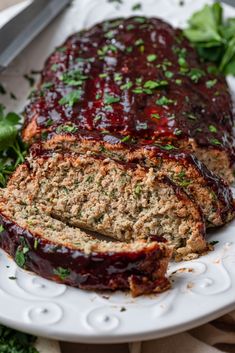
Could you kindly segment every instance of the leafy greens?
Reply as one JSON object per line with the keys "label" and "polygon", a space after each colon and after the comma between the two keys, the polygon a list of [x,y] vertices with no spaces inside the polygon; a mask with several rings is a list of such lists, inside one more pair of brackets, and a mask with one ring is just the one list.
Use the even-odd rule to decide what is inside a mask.
{"label": "leafy greens", "polygon": [[36,339],[36,337],[8,328],[2,325],[0,325],[0,352],[3,353],[39,353],[37,349],[32,346]]}
{"label": "leafy greens", "polygon": [[19,163],[23,162],[26,154],[26,147],[21,140],[19,133],[20,123],[21,119],[19,115],[15,113],[11,112],[5,114],[5,110],[4,106],[0,103],[0,187],[4,187],[6,184],[8,176],[14,171],[16,167]]}
{"label": "leafy greens", "polygon": [[197,49],[200,56],[206,60],[214,62],[219,71],[225,74],[235,75],[235,18],[224,19],[223,13],[223,9],[219,2],[216,2],[212,5],[205,5],[203,9],[194,13],[188,22],[189,26],[184,32],[185,36],[194,44]]}

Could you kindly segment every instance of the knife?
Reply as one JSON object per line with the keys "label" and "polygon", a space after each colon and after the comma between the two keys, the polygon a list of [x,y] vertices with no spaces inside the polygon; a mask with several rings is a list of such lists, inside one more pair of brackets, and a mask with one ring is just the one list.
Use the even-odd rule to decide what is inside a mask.
{"label": "knife", "polygon": [[235,7],[235,0],[221,0],[221,2],[231,6],[234,7]]}
{"label": "knife", "polygon": [[58,15],[64,8],[67,5],[72,1],[70,0],[34,0],[32,3],[0,29],[0,71],[4,70],[8,65],[39,33],[41,31],[50,23],[52,19]]}

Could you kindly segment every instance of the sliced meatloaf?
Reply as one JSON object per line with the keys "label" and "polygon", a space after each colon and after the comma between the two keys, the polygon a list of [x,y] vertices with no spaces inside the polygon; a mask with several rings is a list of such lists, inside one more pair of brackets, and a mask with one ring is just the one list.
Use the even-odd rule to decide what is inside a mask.
{"label": "sliced meatloaf", "polygon": [[164,237],[173,246],[176,259],[194,257],[208,249],[204,237],[205,231],[204,220],[199,207],[182,189],[174,184],[166,176],[158,177],[152,168],[145,167],[135,164],[119,162],[98,156],[45,153],[37,157],[29,158],[28,163],[19,167],[8,184],[8,190],[14,193],[19,189],[22,200],[27,204],[36,205],[40,204],[45,213],[72,226],[90,230],[123,241],[131,241],[141,239],[151,239],[157,236]]}
{"label": "sliced meatloaf", "polygon": [[163,243],[139,241],[127,244],[118,242],[108,242],[99,240],[92,237],[84,231],[72,227],[45,214],[38,205],[26,204],[20,191],[5,190],[0,196],[0,222],[1,226],[0,237],[0,246],[13,257],[19,266],[35,272],[43,277],[80,288],[104,290],[130,289],[132,296],[150,293],[161,292],[169,288],[170,284],[165,275],[167,267],[172,251]]}
{"label": "sliced meatloaf", "polygon": [[[33,96],[26,110],[26,119],[23,134],[24,140],[30,143],[38,139],[48,139],[47,132],[52,131],[59,133],[66,130],[75,134],[81,129],[119,134],[123,140],[133,140],[145,145],[151,143],[177,145],[182,148],[191,148],[198,158],[205,163],[207,167],[230,182],[233,180],[232,165],[234,161],[233,118],[231,97],[225,79],[222,75],[211,73],[211,66],[201,61],[195,50],[184,36],[181,30],[175,29],[163,21],[155,18],[134,17],[126,19],[119,19],[103,22],[89,29],[75,34],[68,38],[62,46],[56,49],[46,62],[39,87]],[[68,122],[72,125],[67,127]]]}
{"label": "sliced meatloaf", "polygon": [[[80,153],[92,153],[101,154],[106,157],[113,158],[126,162],[134,162],[144,166],[152,167],[156,175],[169,177],[175,184],[183,188],[188,194],[192,196],[201,208],[205,217],[208,227],[222,225],[231,220],[234,216],[235,211],[233,199],[231,191],[229,187],[221,178],[210,172],[204,164],[197,159],[197,157],[188,151],[177,148],[173,148],[172,145],[153,145],[143,146],[136,144],[132,144],[129,142],[121,142],[117,136],[111,135],[103,135],[97,132],[91,132],[81,131],[75,136],[66,132],[55,135],[51,134],[49,141],[44,143],[44,148],[49,150],[62,152],[66,151]],[[41,148],[39,144],[32,147],[35,157]]]}

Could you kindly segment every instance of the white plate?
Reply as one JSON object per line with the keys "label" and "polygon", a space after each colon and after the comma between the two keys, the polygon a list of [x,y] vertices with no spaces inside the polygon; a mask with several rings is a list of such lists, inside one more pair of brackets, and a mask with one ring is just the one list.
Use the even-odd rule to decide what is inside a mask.
{"label": "white plate", "polygon": [[[170,265],[169,274],[176,271],[172,276],[174,288],[160,295],[141,297],[134,299],[124,293],[104,294],[79,290],[54,283],[17,268],[15,264],[4,252],[0,250],[0,321],[6,325],[39,335],[65,340],[90,343],[134,341],[161,337],[182,331],[204,323],[235,308],[235,222],[209,235],[210,240],[218,240],[215,251],[194,261],[175,264]],[[12,102],[7,95],[3,101],[10,109],[21,109],[24,105],[29,88],[22,76],[31,69],[40,69],[47,55],[70,34],[104,19],[133,14],[130,7],[138,1],[125,0],[123,5],[108,3],[104,0],[78,0],[30,45],[0,77],[0,81],[5,85],[8,91],[13,91],[19,99]],[[185,0],[185,6],[179,6],[179,0],[143,0],[143,10],[134,13],[161,17],[178,26],[184,26],[187,19],[191,13],[205,4],[206,0]],[[226,14],[235,17],[235,9],[225,6]],[[234,79],[230,79],[231,87],[235,88]]]}

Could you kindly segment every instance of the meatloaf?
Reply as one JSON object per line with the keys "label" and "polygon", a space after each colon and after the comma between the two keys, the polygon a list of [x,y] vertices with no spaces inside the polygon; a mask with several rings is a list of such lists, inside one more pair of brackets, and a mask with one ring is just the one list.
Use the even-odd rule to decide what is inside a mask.
{"label": "meatloaf", "polygon": [[[163,21],[155,18],[134,17],[125,19],[117,19],[103,22],[69,37],[64,44],[56,49],[46,62],[43,70],[39,89],[32,95],[30,103],[26,109],[26,117],[23,135],[24,140],[31,143],[36,140],[48,140],[48,132],[59,134],[63,131],[68,131],[76,136],[80,129],[100,131],[102,134],[115,133],[120,135],[120,139],[136,141],[143,145],[155,143],[165,146],[178,144],[182,149],[189,148],[210,169],[231,183],[233,179],[232,167],[234,160],[234,144],[232,130],[233,124],[232,101],[224,76],[213,73],[211,65],[201,61],[195,50],[179,29],[175,29]],[[72,126],[67,127],[68,121]]]}
{"label": "meatloaf", "polygon": [[207,244],[204,238],[205,232],[204,218],[199,207],[181,188],[177,186],[167,177],[158,177],[152,168],[144,167],[137,164],[125,163],[97,156],[50,153],[45,152],[36,158],[30,157],[27,163],[20,166],[14,174],[9,183],[6,193],[18,193],[25,204],[34,206],[39,204],[44,213],[71,226],[90,230],[126,242],[142,239],[152,239],[156,237],[164,237],[174,248],[174,255],[177,260],[192,258],[207,250]]}
{"label": "meatloaf", "polygon": [[84,231],[72,227],[45,214],[38,205],[25,204],[21,194],[9,190],[0,195],[0,222],[1,226],[0,237],[1,247],[9,253],[20,267],[30,270],[46,278],[62,283],[85,289],[114,290],[120,289],[124,290],[130,289],[132,295],[136,296],[149,293],[160,292],[169,288],[170,284],[164,275],[171,255],[171,250],[165,244],[154,241],[137,241],[128,244],[117,242],[111,243],[94,238]]}
{"label": "meatloaf", "polygon": [[[205,218],[207,227],[223,225],[234,217],[235,212],[233,199],[231,191],[225,181],[208,170],[208,169],[192,152],[175,148],[171,149],[169,144],[167,149],[162,146],[150,145],[144,146],[127,142],[121,142],[119,138],[113,134],[103,135],[98,132],[93,132],[79,131],[76,137],[64,131],[60,136],[56,135],[42,145],[48,150],[63,153],[63,151],[79,153],[82,154],[90,152],[92,154],[101,154],[106,157],[113,158],[126,162],[134,162],[144,166],[152,167],[157,176],[163,176],[165,175],[177,185],[183,188],[198,204],[201,208]],[[38,152],[41,148],[41,145],[34,144],[31,150],[36,159]]]}

